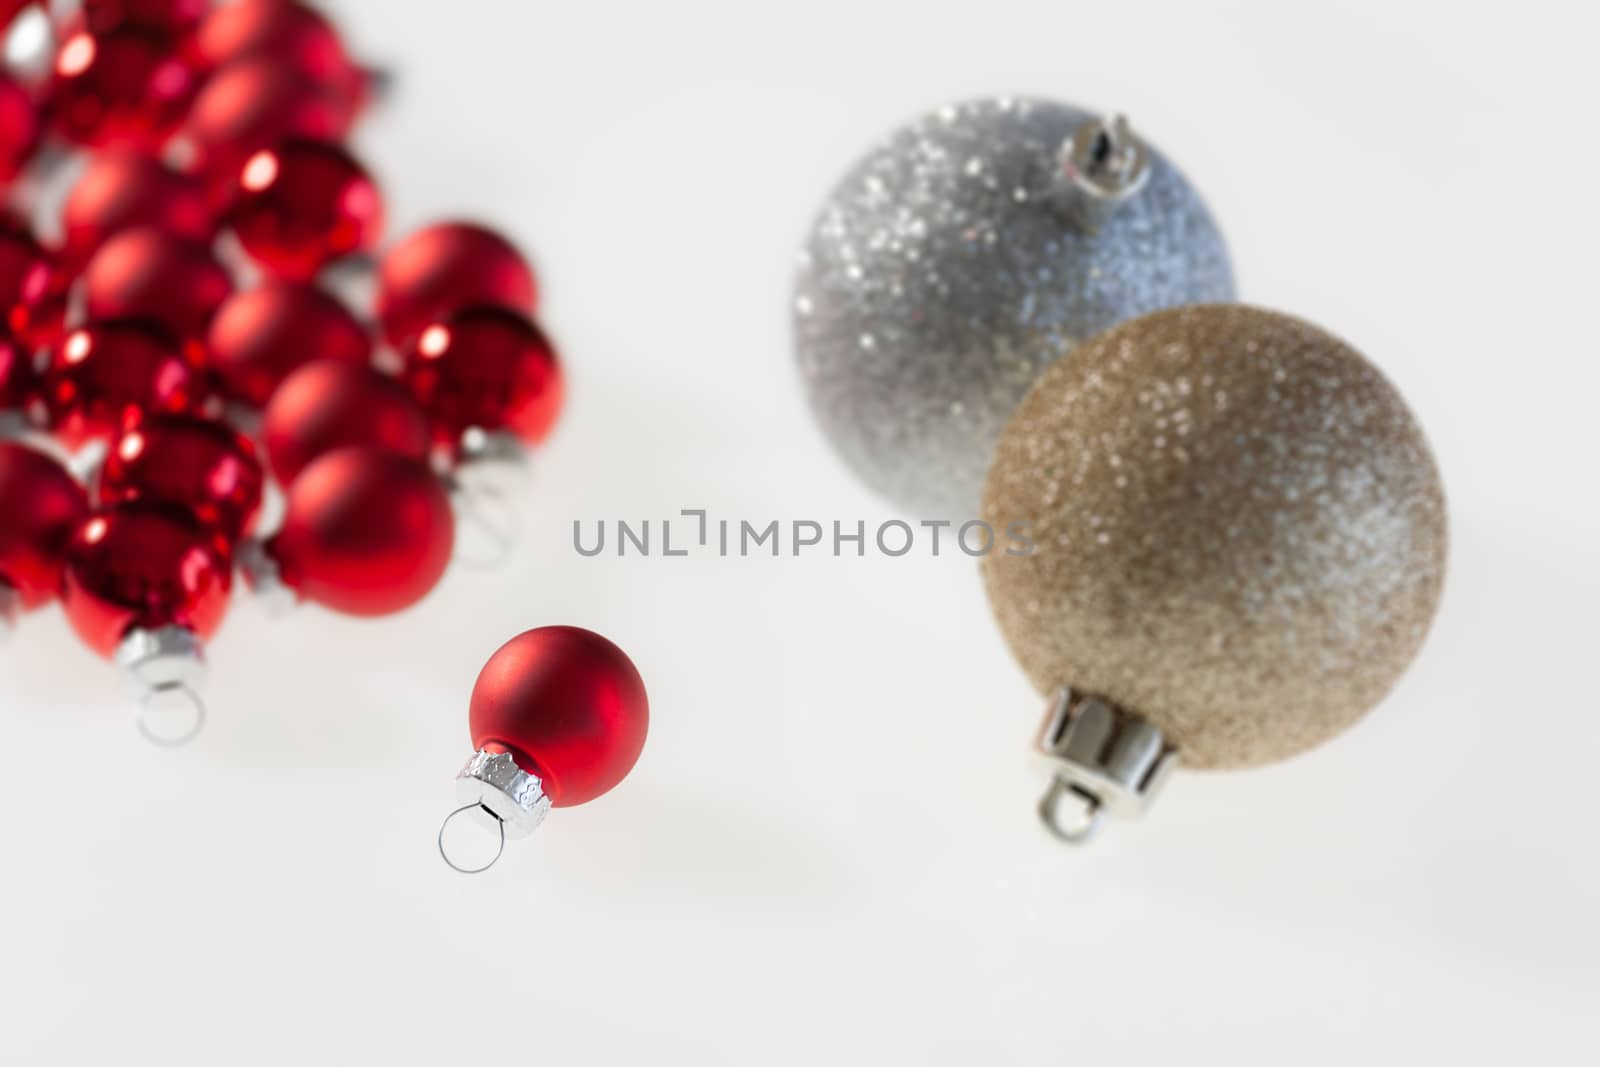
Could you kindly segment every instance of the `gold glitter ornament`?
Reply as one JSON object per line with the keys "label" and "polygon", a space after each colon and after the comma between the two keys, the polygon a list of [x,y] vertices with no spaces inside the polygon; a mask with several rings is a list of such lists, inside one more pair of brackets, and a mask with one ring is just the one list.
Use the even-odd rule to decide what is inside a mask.
{"label": "gold glitter ornament", "polygon": [[[1095,336],[1041,375],[1004,430],[985,486],[982,517],[997,528],[1024,523],[1035,549],[1028,556],[994,553],[982,565],[991,606],[1013,652],[1038,690],[1056,695],[1037,746],[1054,779],[1040,810],[1049,826],[1067,840],[1088,836],[1102,812],[1137,814],[1178,759],[1191,768],[1243,768],[1276,761],[1324,743],[1354,723],[1387,694],[1419,650],[1439,602],[1447,548],[1446,509],[1439,473],[1421,429],[1393,386],[1355,350],[1316,326],[1282,314],[1240,305],[1203,305],[1151,313]],[[1082,817],[1068,824],[1060,808],[1070,798]]]}

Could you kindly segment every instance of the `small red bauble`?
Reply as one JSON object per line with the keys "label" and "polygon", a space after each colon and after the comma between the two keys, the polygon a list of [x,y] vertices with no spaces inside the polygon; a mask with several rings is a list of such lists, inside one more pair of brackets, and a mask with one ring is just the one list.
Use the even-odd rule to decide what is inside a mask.
{"label": "small red bauble", "polygon": [[283,278],[308,280],[327,264],[351,254],[372,249],[380,238],[383,220],[382,204],[376,184],[344,148],[333,143],[293,139],[250,156],[240,172],[238,195],[229,213],[229,221],[242,246],[267,272]]}
{"label": "small red bauble", "polygon": [[164,334],[135,321],[99,323],[71,332],[52,352],[42,390],[55,434],[73,448],[91,439],[115,436],[143,414],[176,414],[201,412],[209,401],[209,391],[203,373],[193,358]]}
{"label": "small red bauble", "polygon": [[0,188],[17,176],[31,157],[38,141],[39,125],[37,106],[32,94],[9,74],[0,68]]}
{"label": "small red bauble", "polygon": [[148,226],[123,231],[105,242],[88,263],[82,275],[85,307],[90,320],[139,319],[155,324],[182,342],[203,342],[213,314],[232,292],[232,278],[205,246]]}
{"label": "small red bauble", "polygon": [[98,474],[98,500],[102,507],[137,500],[158,501],[180,507],[197,520],[234,543],[253,526],[262,502],[264,474],[253,443],[226,423],[192,416],[166,416],[141,417],[113,443]]}
{"label": "small red bauble", "polygon": [[70,623],[89,647],[109,658],[132,629],[153,630],[171,626],[187,629],[203,640],[210,637],[221,623],[230,598],[232,562],[229,547],[220,535],[197,523],[179,508],[152,502],[134,502],[115,506],[95,514],[83,523],[69,545],[62,587],[63,605]]}
{"label": "small red bauble", "polygon": [[237,293],[219,308],[208,331],[211,367],[229,397],[257,408],[265,406],[285,379],[298,368],[313,361],[332,361],[366,368],[371,356],[372,342],[365,328],[338,299],[311,284],[269,279],[254,288]]}
{"label": "small red bauble", "polygon": [[68,140],[92,147],[124,145],[146,150],[157,150],[182,120],[196,89],[196,77],[171,36],[138,25],[125,24],[103,33],[78,32],[68,37],[59,47],[47,100],[49,118],[54,128]]}
{"label": "small red bauble", "polygon": [[38,347],[50,344],[58,337],[65,317],[67,283],[56,258],[32,234],[21,220],[6,214],[0,214],[0,324],[23,344]]}
{"label": "small red bauble", "polygon": [[190,168],[207,174],[221,188],[212,191],[223,204],[234,198],[239,170],[252,155],[290,138],[336,141],[346,134],[353,118],[348,104],[274,60],[262,58],[236,61],[212,74],[195,100],[182,130],[182,138],[192,156]]}
{"label": "small red bauble", "polygon": [[191,177],[176,172],[158,160],[127,150],[97,153],[69,192],[63,207],[64,255],[68,262],[81,266],[109,239],[126,228],[153,227],[194,242],[208,242],[215,233],[215,220],[205,189]]}
{"label": "small red bauble", "polygon": [[534,276],[524,257],[503,237],[491,230],[471,223],[453,222],[430,225],[407,236],[383,257],[378,272],[377,312],[389,343],[397,346],[414,338],[424,327],[468,306],[501,307],[530,317],[534,312],[538,293]]}
{"label": "small red bauble", "polygon": [[67,545],[89,512],[85,491],[60,463],[42,453],[13,442],[0,442],[0,585],[14,591],[26,611],[53,599],[59,588]]}
{"label": "small red bauble", "polygon": [[292,483],[306,466],[323,454],[351,446],[374,446],[418,462],[426,460],[432,440],[428,421],[403,385],[364,364],[322,361],[306,365],[289,376],[273,395],[262,420],[262,438],[272,470],[282,483]]}
{"label": "small red bauble", "polygon": [[336,30],[325,17],[307,5],[290,0],[245,0],[215,8],[202,24],[197,39],[199,51],[205,62],[214,67],[246,58],[267,58],[308,80],[331,90],[353,102],[363,94],[364,75],[351,59]]}
{"label": "small red bauble", "polygon": [[305,598],[351,616],[377,616],[398,612],[420,601],[435,586],[447,568],[453,545],[453,517],[449,499],[438,477],[427,466],[380,449],[356,447],[328,453],[309,465],[288,489],[283,527],[266,548],[286,585]]}
{"label": "small red bauble", "polygon": [[509,430],[527,443],[537,443],[549,433],[560,409],[563,393],[563,380],[553,347],[539,328],[519,314],[499,308],[477,307],[462,310],[425,328],[407,348],[404,378],[445,441],[456,442],[467,429]]}
{"label": "small red bauble", "polygon": [[511,640],[494,654],[480,673],[471,696],[469,723],[475,749],[508,753],[522,770],[539,778],[554,807],[574,806],[594,799],[616,786],[632,770],[642,751],[648,727],[648,703],[644,683],[629,657],[613,643],[592,631],[570,626],[551,626],[530,630]]}

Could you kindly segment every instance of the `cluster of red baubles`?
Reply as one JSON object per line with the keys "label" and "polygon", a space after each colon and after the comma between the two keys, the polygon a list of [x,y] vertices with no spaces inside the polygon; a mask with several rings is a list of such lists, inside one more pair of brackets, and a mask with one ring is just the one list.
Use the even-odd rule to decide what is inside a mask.
{"label": "cluster of red baubles", "polygon": [[[379,254],[384,208],[378,185],[341,141],[367,104],[371,82],[325,17],[295,0],[242,0],[212,9],[206,0],[89,0],[56,34],[49,73],[31,80],[0,70],[0,186],[11,205],[0,216],[0,419],[54,436],[66,450],[103,445],[105,456],[85,487],[45,453],[13,441],[0,444],[0,605],[26,611],[59,595],[75,629],[96,651],[111,655],[132,631],[180,627],[205,640],[227,613],[238,548],[253,537],[265,487],[275,478],[285,493],[284,521],[262,546],[284,583],[301,597],[356,616],[390,613],[414,604],[438,582],[452,554],[454,520],[446,485],[465,432],[508,433],[531,445],[547,434],[561,405],[561,375],[550,344],[532,320],[537,290],[527,262],[505,239],[480,227],[456,222],[425,227],[381,252],[370,325],[317,282],[329,266]],[[56,220],[40,219],[32,190],[59,173],[69,152],[88,156]],[[0,30],[24,5],[0,0]]]}

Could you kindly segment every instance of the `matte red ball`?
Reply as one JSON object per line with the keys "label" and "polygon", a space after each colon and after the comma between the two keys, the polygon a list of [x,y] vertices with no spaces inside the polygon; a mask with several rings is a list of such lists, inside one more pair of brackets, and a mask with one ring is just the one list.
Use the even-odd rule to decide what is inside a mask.
{"label": "matte red ball", "polygon": [[5,329],[23,344],[37,348],[51,344],[59,338],[66,313],[68,280],[56,256],[43,246],[21,220],[6,214],[0,214],[0,311]]}
{"label": "matte red ball", "polygon": [[263,415],[262,436],[271,468],[282,483],[292,483],[306,466],[325,453],[352,446],[378,447],[420,463],[427,459],[432,440],[428,420],[404,386],[367,365],[324,361],[306,365],[289,376],[273,396]]}
{"label": "matte red ball", "polygon": [[466,429],[509,430],[528,443],[537,443],[548,435],[561,408],[564,381],[552,345],[536,325],[517,313],[497,308],[467,308],[425,328],[407,348],[403,377],[433,422],[441,438],[454,443]]}
{"label": "matte red ball", "polygon": [[252,155],[292,137],[335,142],[347,133],[354,115],[347,103],[280,63],[268,58],[246,58],[228,64],[210,77],[195,100],[180,134],[191,155],[190,170],[205,173],[215,186],[212,194],[225,204],[236,195],[239,170]]}
{"label": "matte red ball", "polygon": [[425,465],[379,448],[357,447],[330,452],[311,463],[289,487],[283,528],[268,545],[286,584],[307,599],[343,613],[359,616],[385,616],[412,606],[432,590],[446,571],[454,545],[452,506],[439,478]]}
{"label": "matte red ball", "polygon": [[127,23],[104,33],[75,32],[59,46],[48,94],[48,114],[53,128],[68,140],[91,147],[128,146],[151,152],[159,148],[182,121],[196,90],[197,80],[177,41],[163,33]]}
{"label": "matte red ball", "polygon": [[372,341],[365,328],[340,300],[311,284],[269,279],[258,286],[236,293],[218,309],[209,329],[210,365],[228,397],[255,407],[264,407],[290,373],[309,363],[324,360],[366,368],[372,355]]}
{"label": "matte red ball", "polygon": [[230,546],[219,534],[199,524],[180,509],[151,501],[117,505],[90,516],[69,543],[62,585],[62,602],[69,622],[91,649],[110,657],[130,630],[182,626],[204,640],[212,636],[224,617],[231,595],[232,565]]}
{"label": "matte red ball", "polygon": [[312,7],[292,0],[245,0],[215,8],[202,24],[197,37],[198,49],[205,62],[215,68],[244,58],[268,58],[307,79],[353,100],[362,94],[365,77],[349,55],[335,27]]}
{"label": "matte red ball", "polygon": [[183,342],[203,342],[213,315],[232,292],[232,278],[205,245],[187,240],[150,226],[122,231],[104,243],[89,261],[82,275],[85,308],[91,321],[137,318],[155,324]]}
{"label": "matte red ball", "polygon": [[180,507],[202,524],[222,534],[232,544],[252,528],[260,510],[265,479],[262,465],[250,440],[224,422],[192,416],[167,415],[141,417],[112,444],[101,467],[97,484],[98,502],[102,507],[137,500],[158,501]]}
{"label": "matte red ball", "polygon": [[33,95],[10,74],[0,68],[0,187],[4,187],[18,175],[31,157],[39,139],[40,127],[38,108]]}
{"label": "matte red ball", "polygon": [[472,691],[469,720],[474,747],[508,753],[521,769],[538,776],[554,807],[574,806],[596,798],[618,785],[637,763],[648,731],[648,700],[642,679],[628,656],[609,640],[588,630],[569,626],[552,626],[527,631],[503,645],[483,668]]}
{"label": "matte red ball", "polygon": [[39,382],[31,352],[0,328],[0,412],[24,410],[37,394]]}
{"label": "matte red ball", "polygon": [[413,338],[430,324],[469,306],[501,307],[530,317],[536,309],[537,287],[533,272],[520,252],[499,233],[468,222],[447,222],[428,226],[407,236],[383,257],[378,272],[377,312],[389,343],[399,345]]}
{"label": "matte red ball", "polygon": [[31,610],[54,598],[59,588],[67,546],[90,510],[85,491],[66,469],[49,456],[14,442],[0,442],[0,582],[17,591],[24,609]]}
{"label": "matte red ball", "polygon": [[240,191],[230,210],[228,219],[241,245],[266,272],[284,278],[310,280],[327,264],[349,255],[370,250],[380,241],[384,211],[377,186],[357,161],[343,147],[332,143],[295,139],[252,155],[240,171]]}
{"label": "matte red ball", "polygon": [[189,241],[208,242],[215,233],[216,221],[205,188],[196,180],[142,154],[126,150],[112,150],[96,154],[71,189],[63,206],[64,260],[82,267],[106,241],[127,228],[153,227]]}
{"label": "matte red ball", "polygon": [[72,332],[51,352],[42,391],[54,433],[73,448],[96,438],[108,438],[118,435],[142,415],[204,413],[211,395],[203,372],[191,354],[160,331],[130,320],[99,323]]}

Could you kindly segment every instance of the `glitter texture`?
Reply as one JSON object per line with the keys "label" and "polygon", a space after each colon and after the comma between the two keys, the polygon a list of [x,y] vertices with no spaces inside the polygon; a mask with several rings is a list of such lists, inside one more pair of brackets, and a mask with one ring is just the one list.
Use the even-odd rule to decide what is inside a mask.
{"label": "glitter texture", "polygon": [[1132,321],[1092,339],[1041,377],[1004,431],[984,490],[983,515],[992,524],[1028,523],[1037,551],[1025,559],[996,553],[983,562],[987,590],[1002,632],[1031,680],[1043,694],[1067,685],[1102,696],[1153,722],[1175,744],[1186,767],[1229,768],[1272,762],[1323,743],[1355,722],[1387,693],[1418,651],[1438,604],[1446,561],[1446,511],[1439,475],[1425,438],[1402,399],[1377,369],[1341,341],[1303,321],[1242,305],[1217,305],[1166,310]]}
{"label": "glitter texture", "polygon": [[927,516],[971,518],[1000,429],[1037,375],[1084,339],[1132,316],[1180,304],[1232,299],[1232,277],[1223,241],[1201,200],[1176,169],[1152,149],[1148,180],[1091,234],[1079,229],[1063,196],[1062,151],[1080,126],[1098,117],[1072,107],[1037,100],[996,99],[949,106],[904,127],[868,154],[836,188],[821,211],[801,257],[793,301],[797,359],[817,418],[840,454],[870,487],[910,511]]}

